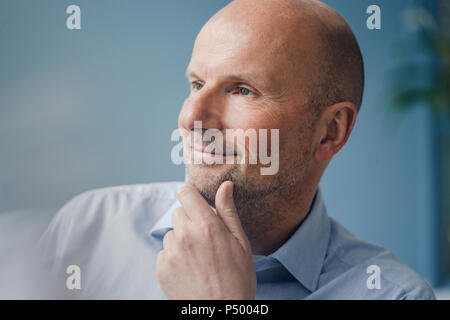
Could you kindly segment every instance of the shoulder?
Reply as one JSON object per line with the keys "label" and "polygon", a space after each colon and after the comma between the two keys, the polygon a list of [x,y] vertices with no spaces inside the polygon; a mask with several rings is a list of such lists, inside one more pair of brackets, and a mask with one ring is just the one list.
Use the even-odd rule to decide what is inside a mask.
{"label": "shoulder", "polygon": [[[332,218],[330,218],[331,227],[329,248],[327,254],[324,265],[325,272],[336,273],[331,277],[345,279],[352,281],[350,285],[351,291],[357,293],[362,299],[435,299],[434,293],[428,283],[424,280],[413,270],[401,261],[390,251],[380,246],[359,239],[352,234],[347,230],[338,222]],[[379,288],[374,286],[378,277],[379,281]]]}
{"label": "shoulder", "polygon": [[40,240],[40,247],[44,250],[44,254],[50,256],[53,260],[57,260],[68,254],[74,254],[82,251],[84,256],[86,247],[93,247],[112,224],[139,225],[143,230],[156,222],[173,203],[176,199],[176,192],[183,182],[164,182],[156,183],[118,186],[89,190],[74,197],[61,208],[53,218]]}
{"label": "shoulder", "polygon": [[108,216],[120,214],[123,211],[129,211],[137,206],[143,206],[150,211],[154,211],[172,202],[176,197],[177,189],[184,183],[180,182],[163,182],[159,183],[126,185],[95,189],[81,193],[75,196],[60,209],[54,219],[62,219],[70,217],[99,218],[107,218]]}
{"label": "shoulder", "polygon": [[144,200],[149,201],[157,201],[169,199],[170,201],[176,194],[176,192],[183,182],[160,182],[158,183],[140,184],[116,186],[103,188],[93,189],[79,194],[73,198],[68,204],[79,203],[77,204],[93,205],[109,201],[116,201],[118,202],[126,200],[127,202],[140,201]]}
{"label": "shoulder", "polygon": [[75,196],[60,209],[53,219],[51,226],[64,221],[68,223],[73,222],[74,219],[80,219],[83,221],[77,221],[80,225],[87,224],[93,221],[102,221],[106,222],[111,219],[115,218],[117,215],[126,214],[137,211],[144,214],[150,214],[149,218],[158,218],[158,214],[168,208],[176,198],[176,192],[183,182],[163,182],[158,183],[126,185],[95,189],[84,192]]}

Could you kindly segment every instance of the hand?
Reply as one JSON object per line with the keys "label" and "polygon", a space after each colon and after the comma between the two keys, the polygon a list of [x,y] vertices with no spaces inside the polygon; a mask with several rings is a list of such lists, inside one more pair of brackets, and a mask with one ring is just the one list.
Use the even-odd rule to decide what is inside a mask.
{"label": "hand", "polygon": [[158,255],[156,265],[157,276],[161,287],[169,299],[254,299],[256,288],[256,274],[254,268],[250,244],[242,228],[233,199],[233,185],[232,181],[226,181],[218,189],[215,200],[216,210],[209,206],[196,188],[189,186],[181,188],[178,193],[178,198],[182,206],[174,210],[172,218],[174,229],[168,232],[163,239],[163,248]]}

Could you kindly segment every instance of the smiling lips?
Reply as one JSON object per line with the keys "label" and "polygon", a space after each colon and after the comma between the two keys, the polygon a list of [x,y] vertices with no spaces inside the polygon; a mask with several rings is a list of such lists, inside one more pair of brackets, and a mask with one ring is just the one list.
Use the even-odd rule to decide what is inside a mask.
{"label": "smiling lips", "polygon": [[[229,159],[233,159],[233,163],[234,163],[234,159],[237,155],[236,153],[232,154],[216,153],[216,150],[212,149],[212,151],[207,151],[205,147],[197,145],[194,145],[191,149],[193,152],[194,159],[201,159],[203,163],[204,162],[210,164],[217,164],[232,163],[226,160]],[[210,149],[212,148],[207,148]]]}
{"label": "smiling lips", "polygon": [[[220,153],[216,153],[216,151],[214,148],[212,152],[206,151],[206,147],[195,145],[192,148],[194,152],[196,152],[209,155],[213,155],[223,157],[233,156],[237,156],[237,153],[229,154]],[[223,148],[223,150],[226,150],[226,148]]]}

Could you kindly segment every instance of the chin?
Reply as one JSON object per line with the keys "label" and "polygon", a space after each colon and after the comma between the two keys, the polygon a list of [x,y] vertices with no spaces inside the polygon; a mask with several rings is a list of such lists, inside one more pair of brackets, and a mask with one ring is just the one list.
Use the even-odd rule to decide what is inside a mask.
{"label": "chin", "polygon": [[187,179],[186,183],[195,187],[196,187],[206,200],[211,206],[215,207],[215,196],[220,185],[224,182],[228,180],[235,181],[236,175],[239,169],[236,165],[228,165],[224,164],[222,165],[190,165],[186,171]]}

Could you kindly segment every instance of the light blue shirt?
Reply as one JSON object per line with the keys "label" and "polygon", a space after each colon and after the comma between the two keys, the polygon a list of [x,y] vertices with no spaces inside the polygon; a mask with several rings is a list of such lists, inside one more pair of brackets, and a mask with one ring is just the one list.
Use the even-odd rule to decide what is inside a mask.
{"label": "light blue shirt", "polygon": [[[162,248],[163,237],[172,227],[171,215],[174,209],[180,205],[176,198],[176,193],[182,182],[113,187],[89,191],[75,197],[59,211],[42,237],[40,242],[45,256],[50,257],[55,283],[65,286],[67,277],[66,270],[69,265],[78,265],[81,271],[81,289],[68,291],[65,298],[108,299],[167,299],[158,283],[155,271],[156,255]],[[435,299],[432,289],[419,275],[402,263],[388,250],[357,239],[332,218],[328,217],[319,187],[307,217],[287,242],[269,256],[253,256],[257,280],[256,299]]]}

